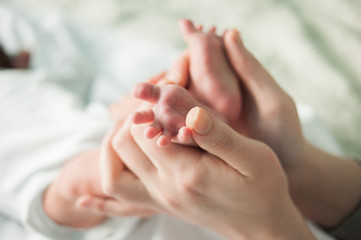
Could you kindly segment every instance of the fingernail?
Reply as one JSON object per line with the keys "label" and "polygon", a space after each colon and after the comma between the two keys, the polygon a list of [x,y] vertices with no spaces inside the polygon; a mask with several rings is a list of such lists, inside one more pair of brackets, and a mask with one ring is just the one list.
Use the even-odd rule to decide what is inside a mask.
{"label": "fingernail", "polygon": [[178,79],[180,78],[173,73],[168,73],[165,78],[167,81],[173,84],[177,84],[179,81]]}
{"label": "fingernail", "polygon": [[206,111],[199,107],[194,107],[196,108],[191,109],[186,118],[186,123],[187,127],[191,129],[201,135],[203,135],[207,134],[210,130],[212,126],[213,122],[211,118]]}

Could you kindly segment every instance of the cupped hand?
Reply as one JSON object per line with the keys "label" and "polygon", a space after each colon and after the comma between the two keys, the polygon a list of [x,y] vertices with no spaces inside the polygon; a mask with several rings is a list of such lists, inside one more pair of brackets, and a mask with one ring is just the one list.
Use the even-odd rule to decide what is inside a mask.
{"label": "cupped hand", "polygon": [[156,213],[156,211],[150,207],[151,200],[141,181],[128,169],[127,170],[122,160],[114,150],[112,144],[112,140],[115,134],[123,127],[124,119],[120,119],[116,123],[104,138],[100,151],[98,165],[99,173],[94,178],[94,185],[99,186],[97,193],[93,194],[86,192],[77,198],[77,205],[92,212],[105,216],[134,216],[147,217]]}
{"label": "cupped hand", "polygon": [[250,52],[245,48],[237,30],[233,29],[225,33],[224,38],[224,44],[230,63],[235,71],[238,75],[243,87],[243,111],[239,122],[233,126],[239,132],[246,136],[263,142],[270,146],[276,153],[286,171],[287,172],[297,168],[297,164],[302,161],[305,145],[305,141],[302,134],[300,122],[294,101],[277,83]]}
{"label": "cupped hand", "polygon": [[[82,207],[86,208],[90,211],[100,214],[106,215],[127,216],[137,215],[142,216],[149,216],[157,212],[151,208],[153,204],[140,180],[130,171],[126,168],[124,164],[112,147],[112,139],[115,133],[121,129],[125,132],[129,125],[124,128],[123,124],[128,116],[143,103],[129,94],[124,96],[118,101],[111,105],[109,108],[111,118],[117,122],[110,132],[106,136],[103,141],[100,153],[100,158],[102,194],[84,194],[77,198],[77,204]],[[148,82],[155,84],[168,84],[170,83],[184,86],[188,83],[189,60],[189,55],[188,51],[184,51],[176,60],[172,65],[168,71],[160,73],[150,78]]]}
{"label": "cupped hand", "polygon": [[[129,121],[122,127],[114,137],[112,142],[113,148],[128,167],[144,185],[133,188],[140,190],[132,201],[142,201],[147,206],[161,212],[175,216],[191,223],[207,227],[229,238],[270,239],[291,234],[295,230],[294,225],[298,228],[297,232],[302,236],[309,234],[298,211],[292,203],[288,191],[286,178],[275,154],[268,146],[258,141],[247,138],[237,133],[222,121],[200,109],[195,107],[187,116],[187,125],[193,132],[193,138],[202,149],[172,143],[166,148],[158,148],[155,140],[145,139],[143,133],[146,126],[138,125],[131,125]],[[119,171],[108,167],[108,176],[104,181],[108,194],[116,197],[126,186],[119,186]],[[143,200],[139,197],[144,190]]]}
{"label": "cupped hand", "polygon": [[[122,194],[126,194],[130,198],[124,199],[110,196],[102,189],[101,180],[101,176],[99,168],[99,156],[101,155],[100,159],[114,157],[109,149],[109,134],[105,140],[103,146],[100,151],[96,149],[83,152],[69,160],[62,168],[60,175],[57,178],[47,189],[44,195],[43,202],[44,210],[51,219],[59,224],[76,228],[86,228],[94,226],[100,223],[109,215],[124,216],[139,216],[144,217],[155,213],[154,211],[132,201],[130,191],[123,190]],[[137,182],[131,181],[134,177],[130,172],[125,169],[123,163],[116,157],[111,167],[116,170],[123,185],[129,182],[129,186],[135,190],[134,186]],[[109,206],[117,206],[108,212]]]}

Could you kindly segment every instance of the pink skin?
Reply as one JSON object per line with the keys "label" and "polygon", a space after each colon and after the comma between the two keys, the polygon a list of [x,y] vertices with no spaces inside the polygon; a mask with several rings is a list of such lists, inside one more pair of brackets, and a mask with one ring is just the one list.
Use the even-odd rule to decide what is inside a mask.
{"label": "pink skin", "polygon": [[152,123],[145,131],[145,137],[152,138],[159,136],[157,143],[161,147],[166,146],[172,141],[183,144],[191,145],[195,144],[191,136],[191,131],[185,127],[185,118],[190,109],[201,105],[212,112],[207,106],[209,106],[215,110],[217,115],[219,115],[230,123],[233,123],[239,119],[241,108],[241,98],[238,80],[236,76],[228,64],[223,47],[223,39],[215,35],[216,29],[213,25],[208,33],[202,32],[202,25],[195,28],[192,22],[188,20],[180,20],[180,26],[184,37],[190,46],[190,66],[191,80],[188,87],[189,91],[177,85],[154,85],[150,83],[143,83],[136,85],[133,91],[134,97],[155,104],[152,109],[135,112],[132,117],[135,124]]}
{"label": "pink skin", "polygon": [[152,123],[144,132],[146,138],[153,138],[160,135],[157,141],[158,146],[162,147],[167,146],[170,142],[172,140],[179,143],[190,145],[194,144],[191,135],[191,131],[185,127],[185,121],[187,113],[194,107],[200,105],[185,88],[177,85],[154,85],[150,83],[139,83],[134,87],[133,92],[134,97],[152,103],[154,103],[153,108],[135,112],[132,116],[132,122],[136,124]]}
{"label": "pink skin", "polygon": [[242,104],[241,99],[241,94],[239,80],[228,63],[223,44],[223,39],[215,34],[216,33],[216,29],[213,25],[208,32],[202,32],[202,26],[195,27],[190,20],[180,20],[179,23],[183,37],[188,44],[190,49],[190,70],[191,80],[188,88],[192,95],[200,102],[209,106],[221,115],[225,117],[228,123],[233,123],[239,119],[241,112],[241,108]]}

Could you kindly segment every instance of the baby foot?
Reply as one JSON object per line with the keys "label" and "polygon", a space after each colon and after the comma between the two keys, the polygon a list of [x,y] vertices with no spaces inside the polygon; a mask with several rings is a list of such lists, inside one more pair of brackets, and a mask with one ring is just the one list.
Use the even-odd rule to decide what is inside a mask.
{"label": "baby foot", "polygon": [[196,28],[190,20],[181,20],[179,23],[184,38],[190,48],[190,69],[191,79],[189,90],[199,101],[210,106],[227,119],[231,123],[239,119],[241,111],[241,97],[239,81],[227,61],[227,58],[224,50],[222,38],[216,35],[215,34],[215,27],[212,27],[209,32],[203,32],[201,27]]}
{"label": "baby foot", "polygon": [[198,105],[196,101],[186,89],[180,86],[171,84],[169,85],[156,85],[149,83],[141,83],[134,86],[133,93],[134,97],[151,103],[155,103],[152,109],[147,109],[133,113],[132,118],[133,123],[138,124],[153,122],[150,126],[146,128],[144,133],[146,138],[153,138],[160,134],[157,141],[158,146],[167,146],[170,142],[172,140],[176,142],[188,145],[194,144],[191,135],[191,131],[186,126],[185,121],[187,113],[194,107]]}

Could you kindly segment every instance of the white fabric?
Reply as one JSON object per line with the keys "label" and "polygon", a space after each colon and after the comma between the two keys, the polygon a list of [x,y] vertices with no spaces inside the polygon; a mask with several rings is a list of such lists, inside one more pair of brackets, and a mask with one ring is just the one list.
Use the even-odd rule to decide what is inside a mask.
{"label": "white fabric", "polygon": [[[14,52],[23,48],[29,49],[34,54],[31,65],[32,71],[0,71],[0,78],[0,235],[0,239],[151,239],[155,240],[170,239],[222,239],[208,231],[166,216],[157,216],[141,221],[136,218],[114,218],[97,227],[87,231],[82,231],[60,226],[48,219],[41,206],[42,192],[57,175],[61,164],[78,153],[98,146],[107,129],[111,124],[105,103],[115,100],[137,81],[143,81],[154,73],[166,68],[173,59],[176,51],[164,46],[156,46],[133,39],[121,31],[108,33],[76,27],[60,15],[53,13],[46,15],[32,14],[4,5],[0,5],[0,40],[7,51]],[[318,145],[332,151],[339,150],[328,133],[315,118],[314,113],[308,107],[299,107],[306,135]],[[331,239],[314,227],[318,239]]]}

